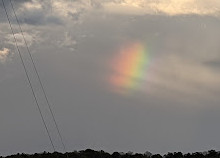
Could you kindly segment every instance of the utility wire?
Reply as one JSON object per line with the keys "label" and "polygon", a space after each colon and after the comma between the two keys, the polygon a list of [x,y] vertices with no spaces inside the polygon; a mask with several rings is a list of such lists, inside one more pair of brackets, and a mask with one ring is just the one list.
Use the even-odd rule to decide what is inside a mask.
{"label": "utility wire", "polygon": [[32,94],[34,98],[36,104],[42,120],[48,136],[53,149],[55,152],[55,147],[54,145],[51,137],[47,126],[43,116],[42,113],[42,112],[39,105],[36,95],[34,91],[34,89],[29,76],[27,70],[26,66],[25,65],[24,60],[22,56],[19,48],[17,43],[18,43],[14,33],[10,19],[7,11],[5,5],[4,0],[2,0],[3,5],[6,15],[11,31],[13,35],[14,40],[17,50],[19,54],[19,56],[21,60],[25,73],[26,76],[30,87],[32,92]]}
{"label": "utility wire", "polygon": [[[26,38],[25,38],[23,30],[20,24],[20,20],[19,22],[18,17],[15,11],[15,10],[14,6],[11,0],[9,0],[14,14],[17,22],[19,26],[20,31],[24,40],[26,47],[32,63],[34,68],[34,70],[37,76],[38,80],[40,84],[40,86],[43,92],[43,94],[46,100],[46,102],[48,106],[50,112],[52,116],[52,118],[55,124],[56,128],[57,131],[63,147],[64,152],[67,153],[66,147],[64,143],[63,138],[59,129],[58,123],[57,122],[55,118],[55,116],[50,103],[48,98],[43,84],[41,80],[41,78],[39,74],[35,63],[30,50],[27,43]],[[68,158],[68,155],[67,156]]]}

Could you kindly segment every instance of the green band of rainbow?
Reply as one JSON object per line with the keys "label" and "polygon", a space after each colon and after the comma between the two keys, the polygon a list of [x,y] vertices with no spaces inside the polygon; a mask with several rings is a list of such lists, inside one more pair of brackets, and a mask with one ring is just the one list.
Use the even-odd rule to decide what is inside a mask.
{"label": "green band of rainbow", "polygon": [[145,77],[146,73],[146,70],[148,62],[148,54],[145,47],[139,43],[135,43],[120,51],[119,52],[116,57],[113,61],[111,65],[112,65],[113,73],[110,80],[111,84],[116,88],[127,90],[137,90],[141,85],[141,83]]}

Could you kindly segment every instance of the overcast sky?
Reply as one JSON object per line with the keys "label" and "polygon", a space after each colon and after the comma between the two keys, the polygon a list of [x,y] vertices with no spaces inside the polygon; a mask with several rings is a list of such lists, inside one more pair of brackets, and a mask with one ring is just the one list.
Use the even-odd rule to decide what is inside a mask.
{"label": "overcast sky", "polygon": [[[220,150],[220,114],[220,30],[220,0],[209,0],[115,0],[52,0],[48,1],[38,0],[12,0],[29,47],[32,54],[59,126],[68,151],[88,149],[103,150],[108,152],[121,151],[164,153],[176,151],[187,152],[203,151],[212,149]],[[25,75],[1,1],[0,6],[0,155],[6,155],[21,152],[32,153],[46,151],[53,151],[42,122]],[[26,49],[8,0],[4,0],[16,37],[42,110],[57,151],[63,151],[44,97]]]}

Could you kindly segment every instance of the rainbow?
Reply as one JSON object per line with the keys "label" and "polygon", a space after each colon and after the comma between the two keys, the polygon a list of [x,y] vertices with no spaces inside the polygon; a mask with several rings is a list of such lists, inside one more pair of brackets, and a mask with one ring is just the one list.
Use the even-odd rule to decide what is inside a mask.
{"label": "rainbow", "polygon": [[134,43],[125,48],[121,49],[111,63],[111,68],[113,72],[111,75],[110,80],[111,85],[113,85],[114,90],[116,90],[119,92],[126,92],[132,90],[138,90],[141,86],[141,84],[145,78],[147,66],[149,62],[149,59],[146,47],[139,43]]}

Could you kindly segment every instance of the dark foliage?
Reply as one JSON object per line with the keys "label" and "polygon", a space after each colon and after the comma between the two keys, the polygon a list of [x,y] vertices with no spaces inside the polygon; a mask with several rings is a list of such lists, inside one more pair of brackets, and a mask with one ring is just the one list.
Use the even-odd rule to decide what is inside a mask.
{"label": "dark foliage", "polygon": [[18,154],[4,157],[0,156],[0,158],[220,158],[220,152],[214,151],[216,150],[211,150],[207,152],[200,152],[183,154],[180,152],[169,153],[164,155],[156,154],[152,155],[150,152],[146,152],[143,154],[135,153],[135,154],[131,152],[125,153],[113,152],[115,153],[110,154],[103,151],[96,151],[89,149],[86,150],[70,152],[66,154],[59,153],[57,152],[51,153],[45,152],[37,154],[38,153],[36,153],[32,155],[21,153],[23,154]]}

